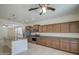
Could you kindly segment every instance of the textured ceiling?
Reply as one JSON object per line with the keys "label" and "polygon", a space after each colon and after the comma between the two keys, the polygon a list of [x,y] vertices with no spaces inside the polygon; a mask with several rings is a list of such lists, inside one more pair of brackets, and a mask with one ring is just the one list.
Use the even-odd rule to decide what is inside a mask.
{"label": "textured ceiling", "polygon": [[[29,8],[34,7],[38,7],[38,5],[36,4],[13,4],[15,5],[11,4],[0,4],[0,17],[1,21],[0,22],[1,22],[3,18],[5,20],[2,22],[7,21],[7,23],[13,22],[25,24],[31,23],[36,21],[40,21],[48,19],[51,19],[59,17],[64,16],[75,13],[79,12],[79,5],[74,5],[76,4],[72,5],[74,4],[52,4],[48,6],[53,7],[57,10],[53,12],[54,11],[47,11],[47,13],[42,15],[39,15],[39,9],[37,10],[32,11],[28,11]],[[12,18],[12,15],[15,14],[15,18]],[[8,18],[9,18],[9,19],[8,20]]]}

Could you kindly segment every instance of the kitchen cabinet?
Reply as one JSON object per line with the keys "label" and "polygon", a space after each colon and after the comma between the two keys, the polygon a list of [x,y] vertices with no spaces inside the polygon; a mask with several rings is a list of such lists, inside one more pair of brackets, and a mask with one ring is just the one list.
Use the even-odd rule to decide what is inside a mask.
{"label": "kitchen cabinet", "polygon": [[71,40],[70,45],[70,52],[76,53],[79,54],[79,40]]}
{"label": "kitchen cabinet", "polygon": [[54,24],[53,26],[54,32],[60,32],[60,24]]}
{"label": "kitchen cabinet", "polygon": [[32,42],[32,37],[30,36],[27,37],[28,41],[28,42]]}
{"label": "kitchen cabinet", "polygon": [[46,46],[46,42],[47,43],[45,39],[46,38],[41,37],[39,38],[38,38],[36,43],[42,45]]}
{"label": "kitchen cabinet", "polygon": [[45,37],[41,37],[37,40],[37,44],[43,45],[48,47],[52,47],[53,46],[52,42],[53,44],[53,40],[49,38]]}
{"label": "kitchen cabinet", "polygon": [[33,28],[33,32],[39,32],[39,26],[41,25],[34,25]]}
{"label": "kitchen cabinet", "polygon": [[45,26],[44,24],[44,32],[47,32],[47,28],[48,29],[46,24]]}
{"label": "kitchen cabinet", "polygon": [[45,32],[45,28],[44,30],[45,25],[42,25],[42,32]]}
{"label": "kitchen cabinet", "polygon": [[79,21],[75,22],[71,22],[70,25],[70,32],[73,33],[79,33]]}
{"label": "kitchen cabinet", "polygon": [[60,40],[56,38],[54,38],[53,41],[53,48],[59,49],[60,47]]}
{"label": "kitchen cabinet", "polygon": [[61,32],[64,33],[68,33],[69,31],[69,27],[70,29],[69,24],[70,23],[62,23],[61,26]]}
{"label": "kitchen cabinet", "polygon": [[46,45],[44,46],[51,47],[53,46],[53,40],[50,38],[46,37],[45,39],[46,41]]}
{"label": "kitchen cabinet", "polygon": [[60,42],[60,49],[66,51],[70,51],[70,40],[66,39],[61,39]]}
{"label": "kitchen cabinet", "polygon": [[39,27],[39,32],[43,32],[43,26],[41,24]]}
{"label": "kitchen cabinet", "polygon": [[45,25],[42,26],[43,32],[47,32],[47,26]]}
{"label": "kitchen cabinet", "polygon": [[53,25],[51,24],[50,23],[47,27],[47,32],[53,32]]}
{"label": "kitchen cabinet", "polygon": [[79,54],[79,40],[77,39],[63,38],[55,38],[45,37],[41,37],[37,38],[37,40],[36,41],[32,41],[32,39],[33,38],[29,37],[28,41],[33,43],[45,46],[58,49],[60,50],[64,50],[65,51]]}

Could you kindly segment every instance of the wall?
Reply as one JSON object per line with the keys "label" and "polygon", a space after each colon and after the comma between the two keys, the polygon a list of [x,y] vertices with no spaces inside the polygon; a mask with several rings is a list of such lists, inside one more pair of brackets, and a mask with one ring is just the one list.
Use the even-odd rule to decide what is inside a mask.
{"label": "wall", "polygon": [[31,25],[38,24],[42,25],[49,24],[61,23],[65,22],[78,21],[79,21],[79,14],[73,14],[65,16],[64,16],[52,19],[44,20],[35,22],[31,24],[28,25]]}
{"label": "wall", "polygon": [[6,45],[6,41],[8,37],[7,34],[8,34],[7,31],[8,31],[7,28],[4,28],[0,26],[0,44],[2,45]]}

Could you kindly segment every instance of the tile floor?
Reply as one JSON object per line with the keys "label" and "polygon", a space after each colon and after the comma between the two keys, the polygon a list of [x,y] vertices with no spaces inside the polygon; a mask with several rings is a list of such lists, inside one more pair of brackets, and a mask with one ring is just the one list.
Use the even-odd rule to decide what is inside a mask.
{"label": "tile floor", "polygon": [[51,48],[49,48],[44,46],[38,45],[31,43],[29,43],[28,46],[29,47],[28,50],[21,53],[18,55],[74,55],[74,54],[62,51]]}

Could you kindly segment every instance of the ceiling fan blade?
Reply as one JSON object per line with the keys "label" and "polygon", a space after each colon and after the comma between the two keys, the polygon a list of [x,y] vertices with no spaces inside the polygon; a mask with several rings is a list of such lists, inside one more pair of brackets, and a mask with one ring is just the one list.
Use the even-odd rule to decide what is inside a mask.
{"label": "ceiling fan blade", "polygon": [[56,9],[51,7],[47,7],[48,11],[49,10],[55,11]]}
{"label": "ceiling fan blade", "polygon": [[42,12],[39,14],[42,15]]}
{"label": "ceiling fan blade", "polygon": [[33,8],[27,9],[30,11],[38,9],[40,7],[35,7],[37,8]]}

